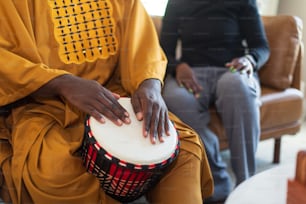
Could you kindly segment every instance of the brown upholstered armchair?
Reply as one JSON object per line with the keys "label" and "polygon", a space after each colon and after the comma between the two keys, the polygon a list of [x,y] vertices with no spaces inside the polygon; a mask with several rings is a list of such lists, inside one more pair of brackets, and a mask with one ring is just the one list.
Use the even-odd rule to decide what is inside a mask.
{"label": "brown upholstered armchair", "polygon": [[[260,110],[261,116],[261,135],[260,140],[274,138],[275,142],[273,163],[279,163],[280,157],[281,137],[284,135],[295,135],[300,129],[302,121],[303,109],[303,94],[301,86],[301,77],[303,52],[302,33],[303,25],[301,19],[295,16],[281,15],[276,16],[262,16],[271,51],[271,55],[268,61],[260,71],[259,73],[261,81],[262,91],[261,99],[262,105]],[[221,120],[213,106],[211,109],[211,118],[210,127],[218,136],[220,143],[220,149],[224,150],[228,148],[227,138],[224,133],[224,129]],[[154,16],[152,18],[159,34],[162,24],[162,18]]]}

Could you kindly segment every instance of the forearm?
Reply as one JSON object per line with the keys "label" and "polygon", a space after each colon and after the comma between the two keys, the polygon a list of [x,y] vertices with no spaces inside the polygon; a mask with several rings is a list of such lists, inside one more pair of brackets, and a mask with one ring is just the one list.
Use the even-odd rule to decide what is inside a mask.
{"label": "forearm", "polygon": [[62,93],[65,88],[65,84],[69,83],[69,84],[73,83],[73,78],[75,77],[69,74],[63,74],[65,75],[61,75],[51,80],[37,90],[33,93],[30,95],[33,97],[44,97],[49,98],[62,95],[64,93]]}

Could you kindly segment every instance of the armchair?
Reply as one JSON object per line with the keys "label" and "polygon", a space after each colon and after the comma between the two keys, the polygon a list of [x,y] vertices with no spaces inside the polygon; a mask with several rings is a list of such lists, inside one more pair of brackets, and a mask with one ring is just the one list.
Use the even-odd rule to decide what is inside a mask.
{"label": "armchair", "polygon": [[[280,157],[281,139],[283,135],[294,135],[300,130],[302,121],[303,105],[303,95],[301,83],[301,78],[303,51],[302,33],[303,27],[302,20],[296,16],[282,15],[276,16],[262,16],[263,21],[269,44],[271,50],[271,54],[269,59],[259,73],[261,81],[261,87],[262,91],[261,100],[262,104],[260,109],[261,119],[260,117],[261,129],[261,133],[260,140],[264,140],[272,138],[275,139],[273,163],[279,163]],[[217,134],[220,144],[220,150],[224,150],[228,148],[228,143],[224,131],[221,120],[215,108],[210,107],[211,117],[210,128]],[[153,23],[155,24],[157,32],[159,33],[162,25],[162,17],[156,16],[152,16]]]}

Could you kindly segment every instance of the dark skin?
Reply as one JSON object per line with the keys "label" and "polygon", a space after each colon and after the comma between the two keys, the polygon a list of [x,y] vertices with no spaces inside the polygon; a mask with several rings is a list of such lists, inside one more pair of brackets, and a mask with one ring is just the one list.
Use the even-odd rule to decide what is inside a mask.
{"label": "dark skin", "polygon": [[[183,62],[183,63],[178,64],[176,68],[176,80],[179,85],[185,87],[187,90],[195,95],[195,97],[199,97],[200,92],[204,89],[203,88],[199,83],[192,69],[187,63]],[[225,64],[225,67],[234,70],[235,73],[237,71],[241,73],[246,72],[249,76],[253,74],[253,67],[250,61],[245,57],[240,57],[232,59],[232,61]]]}
{"label": "dark skin", "polygon": [[[105,118],[107,118],[119,126],[130,123],[129,113],[121,106],[117,100],[121,97],[117,94],[113,93],[94,80],[89,80],[68,74],[66,75],[62,75],[50,81],[31,95],[34,96],[47,97],[58,96],[62,96],[70,103],[85,113],[89,114],[102,123],[105,123]],[[149,136],[152,144],[156,143],[157,136],[160,142],[164,141],[162,137],[163,133],[169,134],[169,124],[168,111],[164,101],[161,95],[161,81],[154,79],[148,79],[143,81],[131,97],[132,106],[136,115],[136,117],[139,121],[143,121],[143,134],[146,138]]]}

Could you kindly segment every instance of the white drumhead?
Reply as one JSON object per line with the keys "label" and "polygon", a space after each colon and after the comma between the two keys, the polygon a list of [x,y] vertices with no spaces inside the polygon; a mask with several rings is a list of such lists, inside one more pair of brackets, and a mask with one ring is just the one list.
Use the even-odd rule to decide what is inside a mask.
{"label": "white drumhead", "polygon": [[145,165],[156,164],[161,162],[169,158],[173,153],[177,145],[178,139],[177,132],[171,122],[170,125],[170,136],[163,135],[164,141],[162,144],[157,138],[156,144],[151,144],[149,136],[145,138],[142,133],[142,121],[137,120],[132,107],[131,103],[130,98],[119,98],[119,103],[130,113],[131,124],[127,125],[117,126],[111,120],[106,119],[106,123],[102,124],[97,121],[91,116],[89,120],[90,128],[94,137],[102,148],[106,150],[106,151],[119,159],[129,163],[136,164]]}

